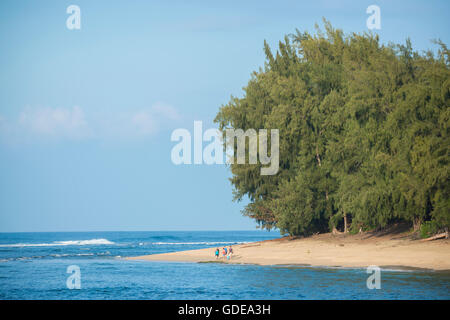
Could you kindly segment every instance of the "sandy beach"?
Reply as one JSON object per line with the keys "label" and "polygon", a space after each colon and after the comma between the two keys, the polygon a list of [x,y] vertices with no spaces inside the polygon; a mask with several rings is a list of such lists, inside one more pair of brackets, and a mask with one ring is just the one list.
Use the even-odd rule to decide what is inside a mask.
{"label": "sandy beach", "polygon": [[184,251],[161,254],[148,255],[126,258],[131,260],[166,261],[193,262],[214,262],[244,264],[273,265],[300,265],[338,267],[366,267],[370,265],[374,265],[384,268],[406,269],[411,268],[442,270],[450,270],[450,239],[445,239],[429,241],[412,240],[408,233],[393,233],[385,235],[367,233],[355,235],[343,234],[334,234],[328,233],[297,239],[287,237],[278,239],[237,245],[233,246],[234,254],[230,260],[221,257],[217,260],[214,256],[215,247],[205,249]]}

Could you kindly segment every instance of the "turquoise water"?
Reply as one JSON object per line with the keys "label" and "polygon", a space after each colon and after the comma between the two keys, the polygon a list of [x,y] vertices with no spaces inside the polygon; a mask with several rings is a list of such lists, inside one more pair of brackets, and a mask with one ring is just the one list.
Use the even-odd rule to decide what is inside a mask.
{"label": "turquoise water", "polygon": [[[225,232],[97,232],[75,233],[0,233],[0,299],[450,299],[450,272],[382,270],[381,275],[381,289],[368,290],[366,286],[367,274],[365,269],[320,268],[314,267],[235,265],[228,264],[132,261],[126,261],[121,257],[195,249],[249,242],[280,237],[277,233],[260,231]],[[75,264],[80,270],[80,289],[68,289],[66,283],[68,276],[67,267]]]}

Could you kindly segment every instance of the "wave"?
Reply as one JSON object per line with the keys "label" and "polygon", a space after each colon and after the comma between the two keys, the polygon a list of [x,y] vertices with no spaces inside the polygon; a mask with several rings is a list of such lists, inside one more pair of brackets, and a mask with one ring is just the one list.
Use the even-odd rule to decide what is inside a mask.
{"label": "wave", "polygon": [[88,253],[66,254],[52,254],[39,256],[35,256],[13,257],[4,259],[0,259],[0,263],[3,262],[15,261],[30,260],[36,259],[57,258],[67,258],[78,257],[99,256],[111,256],[111,253],[108,251],[104,252],[94,253]]}
{"label": "wave", "polygon": [[103,238],[101,239],[79,240],[61,241],[57,241],[50,243],[28,243],[6,244],[0,244],[0,247],[39,247],[62,246],[69,246],[74,245],[72,246],[93,245],[108,245],[113,244],[115,243]]}
{"label": "wave", "polygon": [[222,241],[219,241],[215,242],[154,242],[150,244],[157,245],[211,245],[224,244],[222,245],[231,244],[241,244],[250,243],[248,242],[239,242],[235,241],[231,242]]}

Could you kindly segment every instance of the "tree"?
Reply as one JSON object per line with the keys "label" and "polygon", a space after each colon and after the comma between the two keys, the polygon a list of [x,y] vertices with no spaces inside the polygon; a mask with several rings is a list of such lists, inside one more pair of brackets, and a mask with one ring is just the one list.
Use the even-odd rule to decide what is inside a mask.
{"label": "tree", "polygon": [[283,234],[305,235],[337,228],[354,231],[386,227],[394,222],[408,221],[418,229],[423,222],[432,221],[438,230],[448,228],[450,224],[449,181],[449,161],[450,74],[448,48],[438,40],[440,49],[436,57],[430,52],[421,55],[414,51],[409,38],[404,45],[381,45],[376,34],[346,34],[334,28],[325,20],[325,34],[318,27],[315,35],[300,31],[285,37],[274,56],[266,42],[264,48],[267,59],[263,68],[253,73],[241,99],[233,97],[228,104],[221,107],[215,120],[223,134],[227,128],[280,129],[280,170],[276,176],[260,176],[260,164],[231,164],[235,201],[249,197],[250,201],[242,214],[252,217],[264,228],[278,227]]}

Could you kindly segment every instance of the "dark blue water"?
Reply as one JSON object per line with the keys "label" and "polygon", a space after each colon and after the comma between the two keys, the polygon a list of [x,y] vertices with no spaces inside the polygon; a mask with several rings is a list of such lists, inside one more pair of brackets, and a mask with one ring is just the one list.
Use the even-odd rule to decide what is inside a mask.
{"label": "dark blue water", "polygon": [[[123,260],[122,257],[196,249],[276,238],[279,234],[260,231],[239,232],[98,232],[76,233],[0,233],[0,299],[450,299],[450,274],[445,272],[403,271],[381,271],[381,289],[369,290],[366,285],[368,275],[365,269],[354,269],[237,265],[228,264],[131,261]],[[68,277],[67,268],[72,265],[79,266],[81,289],[68,289],[66,282]]]}

